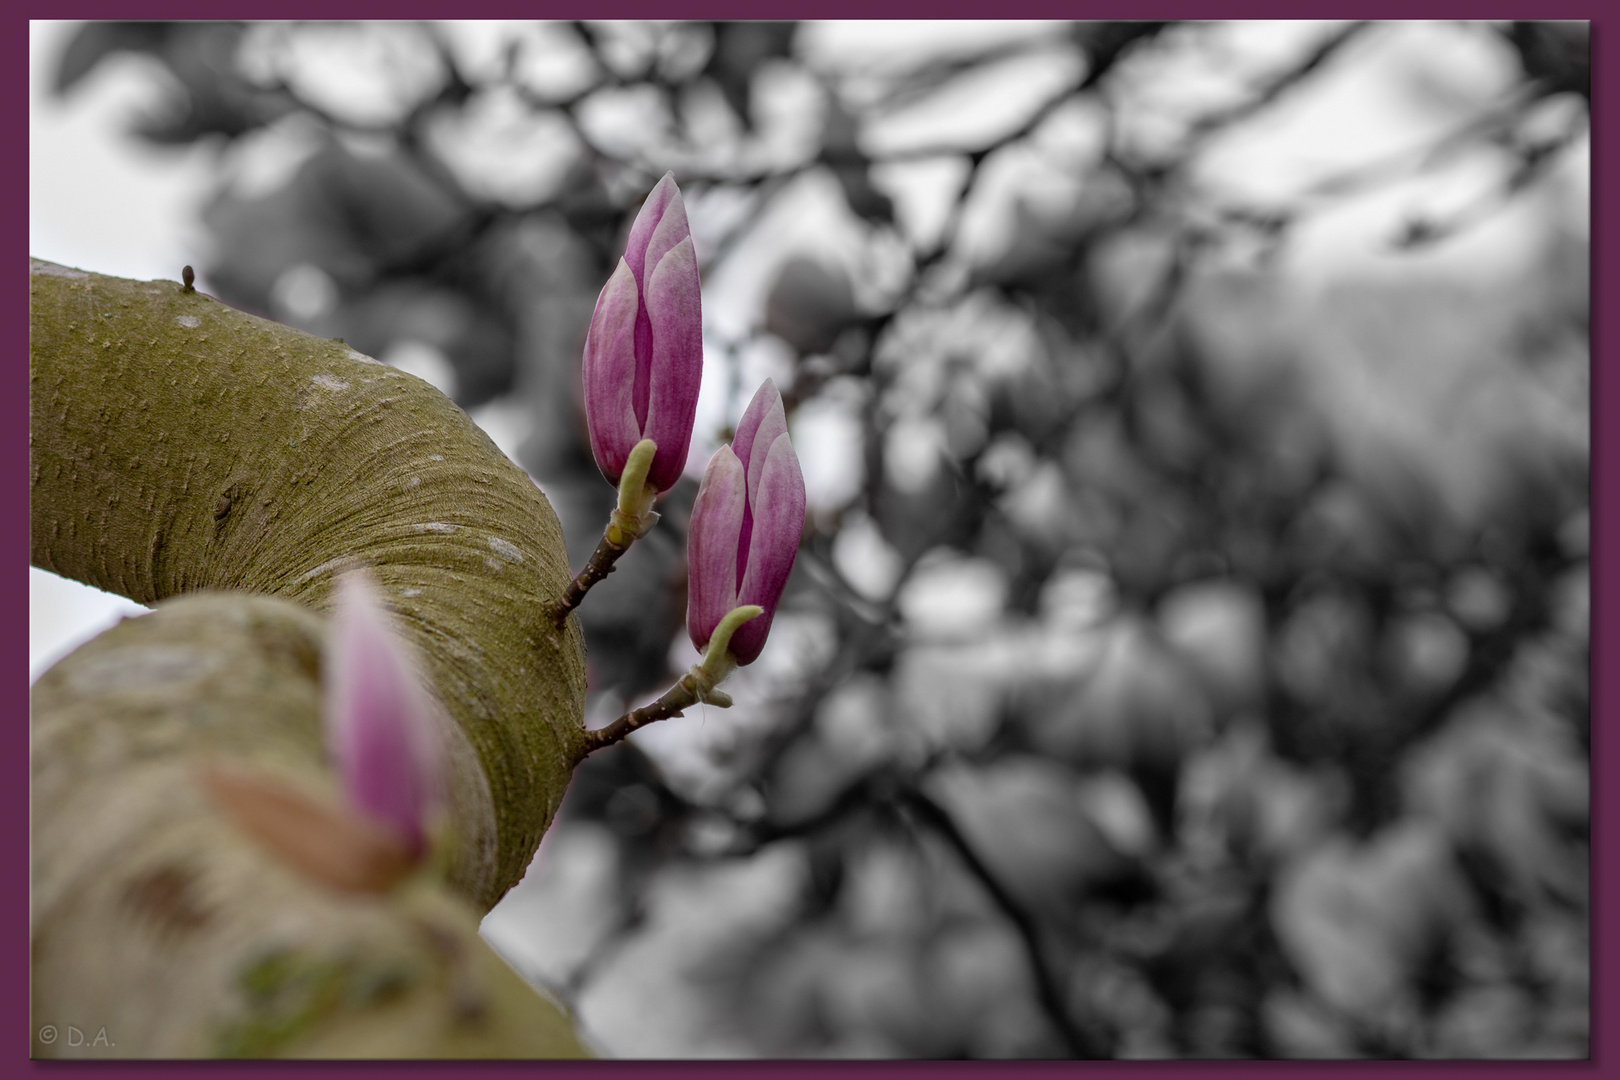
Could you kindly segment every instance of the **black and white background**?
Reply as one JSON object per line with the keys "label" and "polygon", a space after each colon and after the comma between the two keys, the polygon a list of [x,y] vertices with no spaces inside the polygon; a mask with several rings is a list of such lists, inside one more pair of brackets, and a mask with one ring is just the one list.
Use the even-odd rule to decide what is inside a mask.
{"label": "black and white background", "polygon": [[[1589,1045],[1589,53],[1585,23],[1036,23],[32,24],[31,254],[103,273],[177,279],[183,262],[221,300],[347,343],[438,384],[536,479],[562,517],[576,566],[589,554],[613,497],[586,444],[577,373],[584,329],[641,197],[667,168],[680,179],[704,276],[705,380],[688,478],[666,498],[662,523],[585,602],[594,725],[654,696],[694,659],[684,633],[684,524],[702,467],[763,377],[783,387],[811,501],[803,548],[765,655],[727,684],[738,704],[665,722],[586,762],[525,880],[485,919],[484,936],[528,977],[569,1002],[601,1052],[629,1057],[1586,1057]],[[34,674],[125,604],[33,572]]]}

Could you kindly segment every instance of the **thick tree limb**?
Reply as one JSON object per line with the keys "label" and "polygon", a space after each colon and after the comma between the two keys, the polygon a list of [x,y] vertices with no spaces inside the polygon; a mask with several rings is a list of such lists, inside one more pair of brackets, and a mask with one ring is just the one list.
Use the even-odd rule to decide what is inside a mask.
{"label": "thick tree limb", "polygon": [[[41,678],[33,696],[33,919],[35,1024],[122,1025],[116,1055],[323,1052],[570,1054],[580,1051],[562,1015],[523,986],[476,938],[476,918],[521,877],[585,749],[583,651],[577,626],[552,624],[549,604],[570,578],[559,526],[544,496],[458,409],[430,386],[347,349],[236,311],[176,283],[123,281],[35,261],[31,267],[31,550],[33,564],[149,604],[203,590],[234,590],[174,601],[95,640]],[[333,572],[351,561],[372,567],[454,725],[451,884],[466,900],[426,881],[383,897],[346,894],[307,879],[233,828],[198,778],[210,763],[255,770],[319,797],[336,800],[317,725],[319,643]],[[260,962],[289,969],[287,993],[251,990]]]}
{"label": "thick tree limb", "polygon": [[[585,1054],[564,1011],[525,985],[476,935],[480,911],[428,874],[383,894],[341,890],[312,878],[241,830],[210,792],[206,776],[218,766],[252,773],[334,808],[343,805],[321,751],[318,674],[323,622],[315,613],[285,600],[234,593],[207,593],[168,601],[148,616],[127,620],[70,655],[39,679],[33,694],[31,1005],[34,1056],[139,1057],[247,1056],[398,1057],[573,1057]],[[70,1025],[86,1033],[76,1047],[66,1040]]]}

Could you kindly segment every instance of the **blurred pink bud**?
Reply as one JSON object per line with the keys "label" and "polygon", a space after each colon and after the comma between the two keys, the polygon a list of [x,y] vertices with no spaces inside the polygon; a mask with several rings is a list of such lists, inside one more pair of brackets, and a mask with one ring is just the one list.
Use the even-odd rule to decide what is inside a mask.
{"label": "blurred pink bud", "polygon": [[329,747],[338,764],[349,801],[361,814],[399,831],[413,853],[420,853],[425,845],[425,825],[440,796],[440,750],[428,701],[416,678],[408,650],[393,629],[390,616],[368,575],[361,572],[347,572],[337,581],[332,624],[325,661],[325,699],[323,712]]}
{"label": "blurred pink bud", "polygon": [[653,440],[658,448],[647,481],[658,491],[668,490],[681,476],[690,442],[702,371],[702,328],[699,273],[683,203],[672,173],[667,173],[645,201],[631,229],[624,256],[600,294],[588,331],[583,360],[583,393],[592,450],[600,470],[617,484],[632,448],[644,438]]}
{"label": "blurred pink bud", "polygon": [[709,463],[692,512],[688,538],[689,585],[688,630],[693,643],[701,652],[725,615],[740,605],[759,605],[765,612],[737,628],[728,649],[739,664],[751,664],[763,648],[776,608],[796,558],[806,515],[806,495],[799,464],[789,439],[782,399],[773,381],[767,380],[758,390],[740,422],[731,446],[721,446]]}

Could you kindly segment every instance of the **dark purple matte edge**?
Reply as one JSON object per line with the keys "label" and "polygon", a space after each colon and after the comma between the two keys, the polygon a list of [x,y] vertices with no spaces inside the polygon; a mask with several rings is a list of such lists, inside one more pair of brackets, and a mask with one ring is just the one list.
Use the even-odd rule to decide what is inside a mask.
{"label": "dark purple matte edge", "polygon": [[[0,1004],[0,1043],[5,1059],[14,1060],[29,1054],[28,1015],[28,702],[27,548],[28,464],[27,300],[26,281],[22,281],[5,311],[18,320],[12,327],[13,347],[5,353],[4,370],[14,389],[0,393],[0,416],[11,416],[9,421],[0,420],[6,467],[0,470],[0,507],[5,507],[6,526],[0,534],[0,565],[12,568],[0,575],[0,609],[14,612],[0,623],[0,653],[14,672],[7,677],[0,715],[0,770],[12,780],[0,782],[0,866],[4,882],[0,894]],[[4,121],[9,146],[26,145],[28,121],[28,39],[26,23],[15,21],[20,30],[4,50],[13,57],[12,86]],[[22,249],[27,246],[27,169],[13,166],[4,175],[5,204],[19,208],[6,216],[4,227],[9,242],[18,243],[18,273],[23,274]]]}
{"label": "dark purple matte edge", "polygon": [[[1282,1078],[1374,1073],[1381,1077],[1489,1077],[1495,1080],[1561,1075],[1601,1075],[1616,1056],[1606,1029],[1617,1017],[1615,944],[1599,915],[1616,894],[1620,867],[1608,828],[1617,808],[1602,784],[1593,783],[1593,1058],[1583,1062],[1384,1063],[1380,1062],[1012,1062],[836,1062],[362,1063],[282,1064],[42,1062],[23,1067],[54,1075],[102,1074],[200,1077],[250,1074],[316,1077],[403,1073],[413,1078],[481,1073],[542,1075],[560,1080],[771,1075],[849,1079],[906,1075],[996,1076],[1008,1071],[1028,1076],[1119,1076],[1142,1080],[1209,1074]],[[917,18],[1389,18],[1508,18],[1530,14],[1521,3],[1305,5],[1245,0],[1235,4],[1058,3],[1051,0],[936,0],[928,4],[903,0],[825,0],[788,4],[742,0],[704,0],[671,4],[645,0],[525,4],[479,1],[457,6],[462,17]],[[8,824],[1,831],[11,884],[0,898],[12,932],[1,955],[6,1012],[10,1017],[2,1060],[17,1061],[28,1056],[27,1007],[27,628],[22,618],[12,618],[5,631],[14,639],[13,721],[5,730],[7,767],[14,779],[0,795]],[[36,2],[29,13],[52,18],[333,18],[441,17],[444,5],[374,0],[331,6],[299,0],[224,5],[187,0],[142,4],[119,0],[84,0],[46,7]],[[1603,70],[1620,58],[1604,19],[1593,19],[1593,297],[1602,297],[1604,281],[1612,280],[1617,235],[1606,213],[1601,177],[1611,177],[1616,91]],[[15,390],[0,407],[10,411],[14,468],[4,477],[4,504],[26,514],[26,308],[16,302]],[[1614,499],[1593,480],[1592,656],[1601,655],[1615,601],[1613,579],[1599,555],[1613,539]],[[1601,303],[1593,305],[1593,478],[1615,467],[1616,441],[1596,419],[1616,406],[1619,393],[1600,361],[1614,351],[1605,337]],[[1620,742],[1607,739],[1597,719],[1611,698],[1612,677],[1599,665],[1593,671],[1593,775],[1620,775]],[[27,29],[18,20],[19,40],[12,48],[14,88],[7,122],[13,147],[23,145],[27,133]],[[7,531],[4,542],[19,549],[10,587],[13,613],[26,610],[27,589],[20,549],[27,547],[22,528]],[[1557,4],[1537,17],[1592,18],[1601,10],[1596,4]],[[14,169],[8,179],[14,206],[26,206],[27,178]],[[16,214],[10,232],[24,247],[27,227]]]}

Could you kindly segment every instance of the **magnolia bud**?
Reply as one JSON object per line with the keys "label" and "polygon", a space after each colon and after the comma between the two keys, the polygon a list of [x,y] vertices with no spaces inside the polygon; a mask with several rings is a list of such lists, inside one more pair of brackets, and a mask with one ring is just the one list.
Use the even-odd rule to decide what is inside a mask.
{"label": "magnolia bud", "polygon": [[731,446],[722,446],[711,459],[693,508],[688,535],[689,586],[688,627],[692,642],[701,652],[725,617],[739,606],[758,605],[764,613],[741,624],[731,636],[729,651],[739,665],[753,662],[763,647],[776,608],[794,564],[805,520],[806,496],[798,461],[789,438],[781,395],[769,379],[759,389],[740,422]]}
{"label": "magnolia bud", "polygon": [[632,227],[624,256],[599,296],[584,346],[583,393],[593,455],[604,476],[617,484],[636,443],[651,439],[657,448],[645,482],[656,491],[669,490],[683,471],[691,438],[702,371],[702,325],[699,274],[684,207],[672,173],[667,173],[647,198]]}

